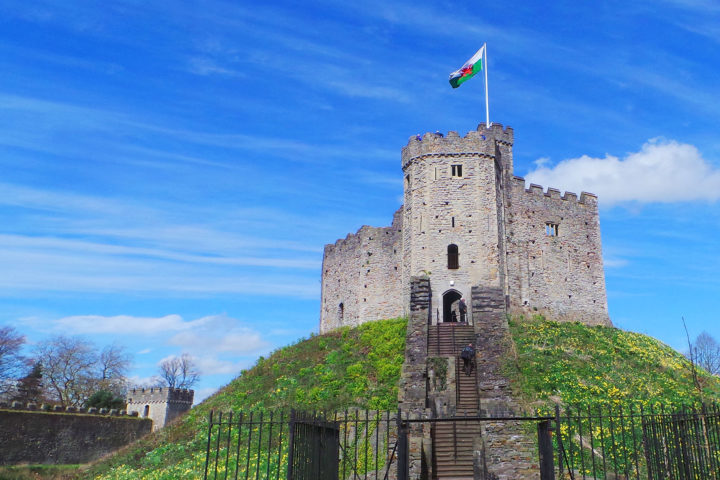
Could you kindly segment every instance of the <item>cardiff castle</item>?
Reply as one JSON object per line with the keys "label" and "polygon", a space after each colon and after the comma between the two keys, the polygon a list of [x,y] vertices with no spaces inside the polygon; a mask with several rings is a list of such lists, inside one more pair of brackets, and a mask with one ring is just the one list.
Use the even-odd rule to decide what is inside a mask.
{"label": "cardiff castle", "polygon": [[401,154],[405,202],[395,213],[389,227],[362,226],[357,232],[324,247],[320,328],[321,333],[343,326],[354,326],[368,321],[409,315],[411,278],[426,277],[430,280],[430,323],[435,324],[464,321],[473,324],[472,309],[463,317],[459,312],[460,299],[469,297],[472,287],[490,288],[503,293],[506,313],[517,315],[541,314],[558,321],[578,321],[593,325],[610,325],[606,296],[597,197],[590,193],[577,194],[531,184],[527,189],[525,179],[513,174],[513,130],[494,123],[488,128],[483,124],[463,137],[452,131],[447,134],[431,133],[411,137]]}

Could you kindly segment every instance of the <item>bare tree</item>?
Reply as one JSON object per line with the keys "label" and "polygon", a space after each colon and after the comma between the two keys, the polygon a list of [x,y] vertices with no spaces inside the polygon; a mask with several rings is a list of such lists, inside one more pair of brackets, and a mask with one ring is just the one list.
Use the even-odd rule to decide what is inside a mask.
{"label": "bare tree", "polygon": [[189,354],[184,353],[179,357],[172,357],[161,362],[159,366],[161,382],[172,388],[181,388],[190,389],[200,380],[200,374],[194,361]]}
{"label": "bare tree", "polygon": [[703,368],[710,373],[714,375],[720,374],[720,345],[711,335],[704,331],[695,339],[693,347],[693,353],[694,359],[697,365]]}
{"label": "bare tree", "polygon": [[130,355],[126,352],[125,348],[117,344],[113,344],[105,347],[100,353],[98,360],[98,389],[105,390],[113,393],[118,396],[124,396],[127,385],[126,374],[130,366]]}
{"label": "bare tree", "polygon": [[36,356],[43,368],[44,385],[50,397],[65,406],[82,406],[93,393],[102,389],[108,390],[118,395],[123,394],[125,383],[125,374],[129,365],[129,358],[124,349],[116,345],[112,345],[98,352],[96,347],[91,343],[76,337],[57,336],[41,343],[36,349]]}
{"label": "bare tree", "polygon": [[22,347],[25,343],[25,337],[16,332],[15,328],[9,327],[0,327],[0,397],[8,393],[13,389],[18,378],[23,374],[23,370],[27,365],[25,359],[20,353]]}

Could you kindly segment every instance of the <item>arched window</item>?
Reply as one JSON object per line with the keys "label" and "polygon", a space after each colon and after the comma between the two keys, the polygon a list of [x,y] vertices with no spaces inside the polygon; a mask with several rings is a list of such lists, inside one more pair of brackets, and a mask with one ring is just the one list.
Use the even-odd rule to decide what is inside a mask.
{"label": "arched window", "polygon": [[145,405],[144,407],[143,416],[145,418],[149,416],[149,409],[150,409],[149,405]]}
{"label": "arched window", "polygon": [[450,244],[447,248],[448,269],[459,269],[459,253],[458,246],[454,244]]}

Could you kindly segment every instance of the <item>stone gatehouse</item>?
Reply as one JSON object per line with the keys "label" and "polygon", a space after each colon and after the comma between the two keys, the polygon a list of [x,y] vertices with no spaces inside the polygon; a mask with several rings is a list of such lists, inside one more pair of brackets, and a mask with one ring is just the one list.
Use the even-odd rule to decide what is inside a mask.
{"label": "stone gatehouse", "polygon": [[[428,276],[431,280],[432,325],[459,320],[457,308],[461,296],[469,300],[472,287],[499,289],[504,297],[505,310],[512,314],[542,314],[555,320],[609,325],[603,266],[597,197],[589,193],[577,194],[534,185],[526,187],[524,179],[513,174],[513,130],[494,123],[489,129],[483,124],[463,137],[452,131],[446,135],[429,133],[411,138],[401,153],[404,188],[404,205],[394,214],[391,227],[365,227],[325,247],[323,261],[320,333],[348,325],[352,326],[372,320],[408,315],[411,276]],[[468,309],[468,322],[473,324],[472,309]]]}

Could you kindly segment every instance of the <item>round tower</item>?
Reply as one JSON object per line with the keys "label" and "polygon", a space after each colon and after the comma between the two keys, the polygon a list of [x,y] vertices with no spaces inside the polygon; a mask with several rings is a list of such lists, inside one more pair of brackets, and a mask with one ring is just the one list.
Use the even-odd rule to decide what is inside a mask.
{"label": "round tower", "polygon": [[472,321],[470,308],[466,318],[460,318],[458,300],[463,296],[470,307],[471,286],[495,287],[507,292],[504,256],[504,232],[505,190],[512,172],[513,130],[494,123],[489,129],[483,124],[463,137],[452,131],[445,136],[438,133],[412,137],[402,151],[402,167],[404,176],[403,249],[403,293],[406,297],[404,304],[409,305],[409,280],[411,276],[429,276],[432,292],[432,322]]}

